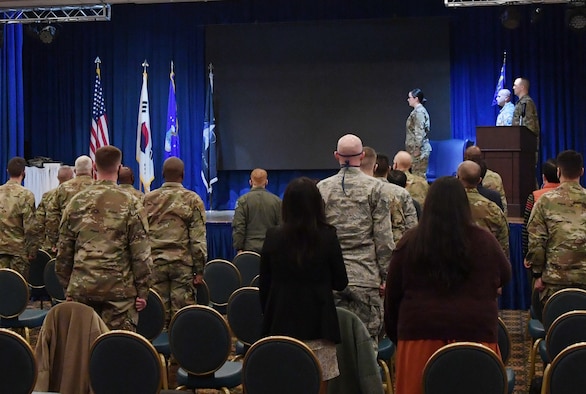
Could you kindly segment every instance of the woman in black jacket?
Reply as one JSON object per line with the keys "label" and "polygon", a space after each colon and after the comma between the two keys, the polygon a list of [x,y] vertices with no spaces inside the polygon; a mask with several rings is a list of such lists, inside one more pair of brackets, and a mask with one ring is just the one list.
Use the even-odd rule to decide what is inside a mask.
{"label": "woman in black jacket", "polygon": [[282,224],[267,231],[261,255],[260,278],[259,284],[261,305],[264,312],[263,335],[286,335],[303,341],[313,350],[321,364],[324,382],[339,375],[338,369],[335,344],[340,342],[340,334],[332,290],[343,290],[348,282],[345,266],[335,228],[326,222],[322,197],[313,180],[302,176],[290,182],[284,194],[282,205]]}

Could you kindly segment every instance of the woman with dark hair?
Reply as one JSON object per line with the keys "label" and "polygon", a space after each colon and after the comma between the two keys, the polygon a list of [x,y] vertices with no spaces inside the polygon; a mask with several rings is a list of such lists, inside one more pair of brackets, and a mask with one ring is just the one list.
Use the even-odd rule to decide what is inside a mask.
{"label": "woman with dark hair", "polygon": [[292,180],[286,188],[282,203],[282,224],[267,231],[261,254],[260,279],[259,284],[261,306],[264,312],[262,331],[263,335],[286,335],[302,340],[313,350],[321,364],[324,382],[339,375],[338,369],[335,344],[340,342],[340,333],[332,290],[343,290],[348,284],[345,266],[335,228],[326,222],[323,199],[314,181],[308,178],[303,177]]}
{"label": "woman with dark hair", "polygon": [[406,131],[405,150],[411,154],[413,160],[411,170],[413,174],[426,178],[426,175],[431,147],[429,143],[428,137],[430,130],[430,120],[429,115],[424,106],[426,100],[421,89],[416,88],[408,93],[408,103],[413,109],[408,118],[406,124]]}
{"label": "woman with dark hair", "polygon": [[385,300],[385,322],[387,335],[397,345],[396,364],[396,393],[418,394],[422,389],[422,374],[426,362],[435,351],[447,344],[459,341],[469,341],[481,343],[498,352],[497,339],[498,297],[499,289],[511,279],[511,267],[498,242],[492,234],[474,224],[465,190],[459,180],[453,177],[441,177],[431,184],[418,226],[405,234],[395,249],[388,271]]}

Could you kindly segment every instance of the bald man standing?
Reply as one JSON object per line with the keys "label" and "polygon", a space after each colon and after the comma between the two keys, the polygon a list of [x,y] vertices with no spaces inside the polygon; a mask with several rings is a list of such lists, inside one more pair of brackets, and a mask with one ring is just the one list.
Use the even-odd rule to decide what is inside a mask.
{"label": "bald man standing", "polygon": [[118,176],[118,183],[121,188],[134,196],[139,199],[142,203],[144,199],[144,194],[140,191],[135,188],[134,185],[135,178],[132,169],[128,167],[124,166],[120,168]]}
{"label": "bald man standing", "polygon": [[381,294],[383,292],[387,269],[395,245],[392,236],[392,229],[390,215],[390,201],[383,188],[383,183],[376,179],[363,173],[360,169],[361,163],[365,155],[362,142],[356,135],[346,134],[338,140],[337,149],[333,154],[340,167],[339,173],[319,182],[317,186],[325,203],[325,212],[328,223],[336,227],[339,241],[341,246],[349,282],[346,289],[334,294],[336,305],[354,312],[365,324],[373,340],[377,342],[383,326],[383,305]]}
{"label": "bald man standing", "polygon": [[247,251],[261,252],[267,229],[279,225],[281,221],[281,199],[265,189],[268,184],[268,176],[266,170],[259,168],[255,168],[251,173],[249,183],[252,189],[247,193],[239,197],[236,203],[234,217],[232,224],[233,232],[233,246],[238,252]]}
{"label": "bald man standing", "polygon": [[515,107],[511,101],[511,94],[510,90],[506,89],[502,89],[498,92],[496,100],[498,104],[501,108],[497,117],[496,122],[496,126],[511,126],[512,124]]}
{"label": "bald man standing", "polygon": [[411,154],[405,151],[399,151],[395,156],[393,162],[393,169],[404,172],[407,178],[407,182],[406,189],[412,197],[412,198],[418,202],[421,207],[423,207],[429,187],[429,185],[426,179],[417,175],[411,173],[410,170],[412,166],[412,158]]}

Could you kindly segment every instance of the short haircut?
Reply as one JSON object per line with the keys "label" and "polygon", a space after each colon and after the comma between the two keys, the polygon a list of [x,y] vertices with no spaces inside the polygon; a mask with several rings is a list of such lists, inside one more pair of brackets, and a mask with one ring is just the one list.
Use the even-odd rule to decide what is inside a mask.
{"label": "short haircut", "polygon": [[17,177],[21,176],[24,172],[26,165],[26,161],[24,158],[16,156],[9,160],[7,166],[7,170],[9,177]]}
{"label": "short haircut", "polygon": [[264,187],[266,184],[268,179],[268,175],[265,169],[257,168],[251,172],[250,177],[251,182],[253,187]]}
{"label": "short haircut", "polygon": [[566,178],[573,179],[580,178],[583,166],[583,159],[582,155],[578,152],[573,150],[566,150],[558,154],[557,159],[557,165],[560,170],[561,176],[564,176]]}
{"label": "short haircut", "polygon": [[72,179],[74,175],[73,170],[70,166],[66,165],[63,165],[59,168],[57,177],[60,183]]}
{"label": "short haircut", "polygon": [[378,153],[376,159],[377,166],[375,169],[374,175],[377,177],[386,177],[389,171],[390,165],[389,158],[387,155]]}
{"label": "short haircut", "polygon": [[163,177],[165,181],[174,182],[180,182],[183,180],[184,172],[184,164],[182,160],[176,157],[171,157],[166,159],[163,165]]}
{"label": "short haircut", "polygon": [[555,183],[559,183],[560,182],[557,174],[557,162],[555,159],[551,158],[546,161],[542,166],[542,172],[547,182]]}
{"label": "short haircut", "polygon": [[389,182],[405,188],[407,183],[407,176],[403,171],[397,170],[391,170],[388,175],[387,178]]}
{"label": "short haircut", "polygon": [[480,179],[481,171],[480,165],[470,160],[463,161],[458,167],[457,174],[459,179],[467,185],[471,187],[476,186],[480,183]]}
{"label": "short haircut", "polygon": [[488,170],[485,160],[481,158],[476,157],[471,159],[470,160],[478,164],[480,167],[481,172],[480,173],[480,177],[484,179],[485,176]]}
{"label": "short haircut", "polygon": [[132,169],[126,166],[122,166],[124,167],[121,167],[118,175],[118,180],[119,184],[133,184],[134,182],[134,175]]}
{"label": "short haircut", "polygon": [[376,151],[372,148],[364,145],[363,150],[364,154],[364,158],[362,159],[361,166],[363,168],[374,168],[376,161],[377,155]]}
{"label": "short haircut", "polygon": [[100,172],[106,173],[108,174],[117,173],[119,167],[121,163],[122,155],[121,151],[117,147],[110,145],[100,147],[100,148],[96,150],[95,157],[95,161],[96,169]]}
{"label": "short haircut", "polygon": [[75,171],[76,175],[80,175],[91,174],[92,170],[92,160],[89,156],[85,155],[82,155],[77,158],[75,162]]}

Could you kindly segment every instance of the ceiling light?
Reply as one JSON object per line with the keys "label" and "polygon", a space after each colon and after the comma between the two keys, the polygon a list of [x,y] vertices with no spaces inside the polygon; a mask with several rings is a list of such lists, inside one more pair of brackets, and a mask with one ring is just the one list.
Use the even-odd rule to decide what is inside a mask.
{"label": "ceiling light", "polygon": [[48,25],[39,30],[38,35],[40,41],[46,44],[51,44],[54,40],[56,36],[57,32],[57,30],[55,26],[52,25]]}
{"label": "ceiling light", "polygon": [[510,29],[515,29],[519,27],[521,19],[521,14],[518,8],[513,6],[507,6],[504,10],[500,17],[503,27]]}

